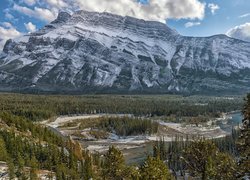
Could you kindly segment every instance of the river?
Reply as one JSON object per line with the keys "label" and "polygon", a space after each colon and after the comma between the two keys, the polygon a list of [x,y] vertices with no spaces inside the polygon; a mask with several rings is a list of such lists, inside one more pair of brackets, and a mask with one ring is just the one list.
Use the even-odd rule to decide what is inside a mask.
{"label": "river", "polygon": [[[139,147],[137,148],[124,150],[126,161],[128,164],[141,163],[144,161],[147,156],[147,155],[152,154],[153,148],[153,142],[147,142],[149,143],[145,143],[144,146]],[[217,123],[220,127],[223,130],[231,134],[232,130],[232,128],[236,127],[240,124],[241,124],[243,116],[242,115],[240,112],[235,112],[233,113],[228,113],[226,116],[225,120],[219,121]],[[166,142],[166,144],[169,143],[171,142]]]}
{"label": "river", "polygon": [[[148,155],[152,154],[153,144],[155,142],[145,142],[147,143],[140,144],[139,143],[137,147],[131,148],[125,148],[121,151],[124,153],[125,159],[128,164],[142,163],[147,156]],[[217,121],[217,125],[223,130],[231,134],[232,128],[237,126],[241,123],[242,119],[242,115],[239,111],[234,113],[228,113],[225,118]],[[61,132],[57,129],[58,123],[59,122],[63,121],[68,121],[69,118],[74,119],[79,118],[79,115],[78,117],[72,116],[74,117],[64,117],[58,118],[54,123],[53,121],[49,127],[52,131],[61,136],[64,137]],[[98,145],[99,143],[88,141],[79,141],[84,145],[82,146],[86,147],[90,145]],[[105,144],[105,145],[107,149],[110,144],[109,144],[102,143],[99,145],[103,146]],[[55,127],[52,125],[56,124],[56,126]],[[82,118],[86,118],[84,115]],[[90,118],[90,115],[86,117]]]}
{"label": "river", "polygon": [[232,129],[232,128],[236,127],[240,124],[241,124],[243,117],[241,112],[234,112],[236,113],[231,113],[227,114],[225,120],[218,121],[217,123],[220,127],[223,130],[229,133],[231,133]]}

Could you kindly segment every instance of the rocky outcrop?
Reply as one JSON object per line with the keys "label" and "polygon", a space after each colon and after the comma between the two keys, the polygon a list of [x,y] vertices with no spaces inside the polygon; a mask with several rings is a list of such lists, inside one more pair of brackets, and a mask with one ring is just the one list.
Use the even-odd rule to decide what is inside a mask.
{"label": "rocky outcrop", "polygon": [[107,13],[101,13],[78,11],[71,15],[61,11],[57,19],[38,31],[13,40],[7,41],[0,56],[0,90],[9,91],[30,91],[91,93],[96,92],[105,93],[109,92],[126,93],[140,92],[145,93],[186,93],[190,94],[203,93],[234,93],[239,94],[250,91],[250,43],[230,38],[224,35],[217,35],[210,37],[188,37],[182,36],[162,23],[141,20],[130,17],[124,17]]}

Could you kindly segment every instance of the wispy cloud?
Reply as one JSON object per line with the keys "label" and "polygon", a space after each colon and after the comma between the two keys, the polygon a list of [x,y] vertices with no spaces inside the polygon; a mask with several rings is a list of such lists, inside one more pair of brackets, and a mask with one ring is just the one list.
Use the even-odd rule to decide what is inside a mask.
{"label": "wispy cloud", "polygon": [[14,28],[12,24],[9,22],[5,22],[1,23],[2,25],[3,26],[6,28]]}
{"label": "wispy cloud", "polygon": [[10,20],[14,19],[14,16],[8,12],[5,13],[5,18],[10,19]]}
{"label": "wispy cloud", "polygon": [[192,26],[197,26],[201,25],[201,22],[187,22],[187,24],[186,22],[184,26],[187,28],[194,27]]}
{"label": "wispy cloud", "polygon": [[250,13],[245,13],[247,14],[240,15],[239,18],[245,18],[250,16]]}
{"label": "wispy cloud", "polygon": [[13,9],[30,17],[36,18],[41,20],[49,22],[50,21],[54,20],[56,18],[58,11],[57,9],[51,9],[51,10],[44,8],[34,7],[34,9],[29,8],[24,6],[19,6],[21,5],[14,4]]}
{"label": "wispy cloud", "polygon": [[64,0],[46,0],[46,1],[49,5],[61,8],[69,6]]}
{"label": "wispy cloud", "polygon": [[30,6],[34,5],[35,3],[36,5],[36,0],[23,0],[24,3]]}
{"label": "wispy cloud", "polygon": [[211,11],[212,14],[214,15],[217,10],[221,8],[216,4],[212,3],[210,3],[209,2],[208,7]]}

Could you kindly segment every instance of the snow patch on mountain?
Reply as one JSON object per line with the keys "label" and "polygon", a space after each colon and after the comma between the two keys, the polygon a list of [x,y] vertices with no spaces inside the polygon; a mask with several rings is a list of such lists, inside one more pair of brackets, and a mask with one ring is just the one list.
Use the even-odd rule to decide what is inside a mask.
{"label": "snow patch on mountain", "polygon": [[6,42],[4,49],[0,56],[0,82],[2,89],[17,90],[32,90],[74,92],[153,92],[167,92],[190,93],[232,92],[237,93],[250,91],[250,43],[220,35],[199,38],[182,36],[162,23],[141,20],[130,17],[124,17],[107,13],[99,13],[83,11],[79,11],[72,15],[60,12],[57,19],[36,32]]}

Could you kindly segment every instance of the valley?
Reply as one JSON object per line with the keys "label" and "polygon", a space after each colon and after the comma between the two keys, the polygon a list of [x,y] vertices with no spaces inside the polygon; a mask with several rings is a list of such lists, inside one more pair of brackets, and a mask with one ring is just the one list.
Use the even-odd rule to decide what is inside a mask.
{"label": "valley", "polygon": [[[233,157],[237,156],[236,143],[239,131],[238,126],[241,121],[242,117],[239,111],[243,104],[243,96],[192,96],[170,95],[40,95],[1,93],[0,98],[0,147],[5,150],[0,157],[2,164],[2,175],[6,176],[12,172],[17,177],[30,175],[48,178],[50,176],[58,178],[65,175],[74,179],[78,179],[87,175],[81,171],[91,171],[97,177],[103,176],[105,166],[101,164],[107,161],[107,155],[112,149],[120,153],[124,162],[123,166],[127,168],[141,167],[149,157],[155,157],[158,148],[159,158],[165,161],[170,170],[171,174],[177,177],[186,170],[180,157],[193,142],[198,142],[202,139],[213,143],[221,153],[227,153]],[[19,148],[18,153],[16,153],[14,146]],[[91,163],[87,170],[86,163]],[[33,152],[31,158],[29,152]],[[9,168],[6,171],[6,163]]]}
{"label": "valley", "polygon": [[0,180],[139,180],[250,180],[250,171],[250,42],[249,3],[243,2],[229,2],[205,0],[182,0],[176,1],[164,0],[64,0],[2,0],[0,4],[1,13],[0,20]]}
{"label": "valley", "polygon": [[[162,117],[140,117],[141,120],[149,120],[157,123],[157,131],[151,134],[145,133],[129,136],[120,136],[113,132],[104,131],[95,126],[95,122],[105,120],[105,118],[112,118],[119,122],[123,116],[131,120],[134,116],[130,114],[95,114],[66,116],[62,116],[51,120],[41,122],[41,124],[48,126],[63,137],[69,137],[81,143],[83,148],[87,149],[93,153],[104,153],[109,150],[110,145],[114,145],[123,152],[127,163],[139,163],[146,158],[147,154],[152,153],[153,146],[154,142],[164,139],[165,142],[170,142],[175,141],[176,137],[180,137],[183,139],[200,139],[198,138],[213,139],[222,138],[226,136],[230,136],[232,132],[232,128],[237,128],[241,123],[242,117],[240,112],[234,112],[230,113],[224,114],[219,118],[212,118],[207,122],[196,125],[191,123],[178,123],[164,122]],[[81,123],[88,124],[82,127]]]}

